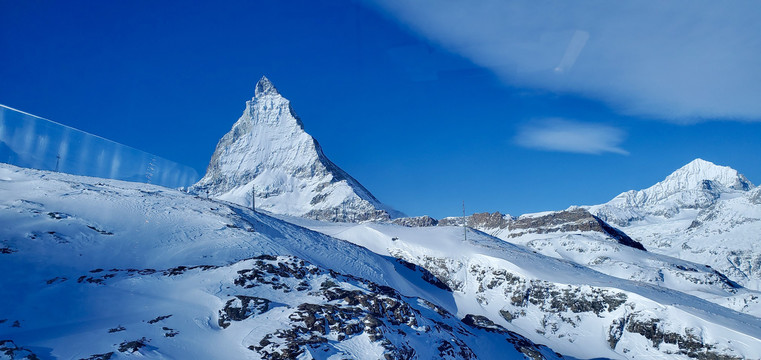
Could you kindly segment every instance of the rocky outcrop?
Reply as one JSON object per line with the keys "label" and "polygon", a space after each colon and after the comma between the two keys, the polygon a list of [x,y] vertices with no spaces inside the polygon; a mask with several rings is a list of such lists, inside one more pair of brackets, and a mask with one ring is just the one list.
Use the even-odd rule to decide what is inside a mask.
{"label": "rocky outcrop", "polygon": [[615,349],[624,333],[636,334],[645,338],[655,348],[663,348],[664,353],[671,355],[684,355],[689,358],[705,360],[738,360],[743,358],[720,351],[708,340],[703,338],[699,328],[688,327],[682,331],[669,330],[662,319],[654,318],[640,312],[634,312],[623,318],[616,319],[609,329],[609,344],[611,348]]}
{"label": "rocky outcrop", "polygon": [[265,312],[269,309],[270,300],[257,297],[242,295],[236,295],[235,298],[228,300],[223,309],[219,311],[219,316],[218,325],[222,328],[230,327],[231,321],[241,321]]}
{"label": "rocky outcrop", "polygon": [[514,219],[509,215],[505,215],[498,212],[491,213],[486,212],[482,213],[475,213],[469,216],[465,217],[465,221],[463,221],[463,217],[450,217],[439,220],[439,225],[444,226],[462,226],[464,222],[466,223],[468,227],[480,229],[504,229]]}
{"label": "rocky outcrop", "polygon": [[526,234],[542,234],[560,232],[593,231],[602,233],[614,239],[620,244],[641,250],[645,250],[644,246],[621,231],[611,226],[604,221],[581,208],[549,213],[544,215],[534,216],[523,216],[507,224],[511,233],[507,236],[511,238],[522,236]]}
{"label": "rocky outcrop", "polygon": [[0,340],[0,358],[14,360],[14,359],[25,360],[39,360],[39,357],[33,352],[29,349],[22,347],[17,346],[12,340]]}
{"label": "rocky outcrop", "polygon": [[394,224],[409,227],[429,227],[438,225],[439,221],[429,216],[425,215],[424,216],[412,217],[405,217],[394,219],[391,222]]}

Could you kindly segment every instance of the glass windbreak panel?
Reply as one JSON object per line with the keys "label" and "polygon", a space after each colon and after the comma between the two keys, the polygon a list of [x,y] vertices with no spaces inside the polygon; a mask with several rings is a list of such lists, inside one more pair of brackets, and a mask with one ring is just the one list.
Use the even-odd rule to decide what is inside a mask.
{"label": "glass windbreak panel", "polygon": [[199,179],[199,175],[194,169],[136,149],[42,118],[0,105],[0,161],[17,166],[46,170],[51,170],[73,174],[155,184],[173,188],[191,185]]}

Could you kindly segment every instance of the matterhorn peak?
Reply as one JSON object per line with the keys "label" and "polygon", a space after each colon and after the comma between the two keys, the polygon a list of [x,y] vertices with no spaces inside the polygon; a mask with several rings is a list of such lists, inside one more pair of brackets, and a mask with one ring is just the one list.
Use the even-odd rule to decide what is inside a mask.
{"label": "matterhorn peak", "polygon": [[262,96],[269,95],[280,95],[280,94],[274,85],[266,76],[262,76],[256,85],[255,90],[255,97],[258,98]]}
{"label": "matterhorn peak", "polygon": [[228,133],[219,141],[209,164],[206,175],[189,190],[194,193],[247,206],[252,206],[275,213],[335,221],[351,221],[380,220],[401,215],[397,212],[379,202],[366,188],[328,159],[317,141],[305,131],[302,122],[292,109],[290,101],[281,95],[269,79],[262,77],[256,84],[255,97],[247,102],[244,112]]}

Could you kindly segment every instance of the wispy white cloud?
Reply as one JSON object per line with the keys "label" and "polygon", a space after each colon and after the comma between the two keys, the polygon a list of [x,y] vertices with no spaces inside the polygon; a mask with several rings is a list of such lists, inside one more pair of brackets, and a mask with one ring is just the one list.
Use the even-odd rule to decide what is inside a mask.
{"label": "wispy white cloud", "polygon": [[509,84],[539,89],[573,93],[607,102],[622,113],[686,122],[714,119],[761,121],[761,20],[761,1],[672,0],[667,2],[630,0],[606,1],[485,0],[477,1],[439,0],[367,0],[426,38],[491,70]]}
{"label": "wispy white cloud", "polygon": [[542,150],[590,154],[614,153],[628,155],[628,152],[620,147],[625,137],[625,131],[608,125],[580,122],[557,118],[551,118],[534,121],[520,128],[514,140],[516,144],[524,147]]}

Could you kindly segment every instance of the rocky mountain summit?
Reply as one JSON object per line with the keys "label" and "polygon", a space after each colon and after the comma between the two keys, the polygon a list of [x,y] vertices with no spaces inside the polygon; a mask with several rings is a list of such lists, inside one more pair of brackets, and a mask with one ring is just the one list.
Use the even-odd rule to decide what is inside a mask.
{"label": "rocky mountain summit", "polygon": [[194,193],[247,206],[255,202],[256,207],[273,213],[290,215],[330,221],[353,222],[369,220],[387,220],[402,214],[379,202],[365,187],[327,158],[318,142],[304,130],[303,122],[294,111],[289,100],[283,97],[266,77],[262,77],[256,85],[254,98],[247,102],[244,112],[229,132],[222,137],[213,154],[205,176],[188,190]]}

